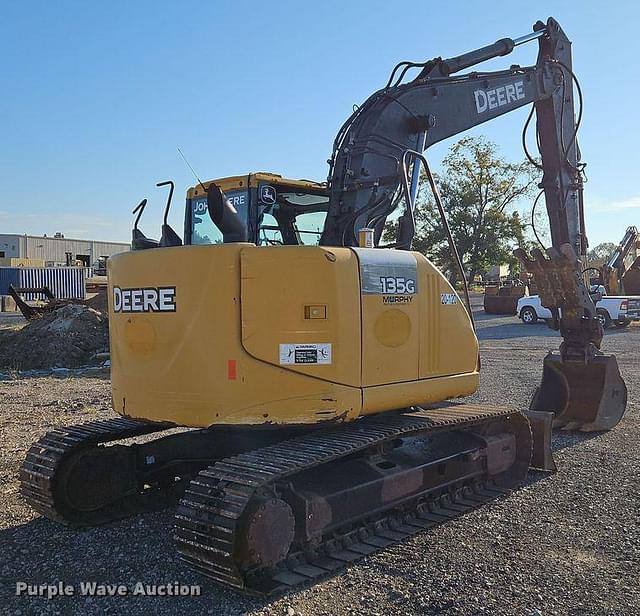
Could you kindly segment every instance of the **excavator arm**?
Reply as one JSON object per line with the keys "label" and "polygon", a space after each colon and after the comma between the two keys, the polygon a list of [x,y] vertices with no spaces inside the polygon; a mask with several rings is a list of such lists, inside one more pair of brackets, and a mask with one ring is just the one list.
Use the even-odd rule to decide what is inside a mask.
{"label": "excavator arm", "polygon": [[[532,258],[521,249],[516,252],[537,283],[542,303],[553,312],[552,327],[559,330],[563,338],[559,354],[546,358],[542,384],[532,405],[535,410],[554,410],[557,423],[585,429],[605,429],[620,420],[626,404],[626,390],[613,357],[599,352],[603,332],[582,274],[581,261],[586,257],[587,240],[584,226],[582,168],[577,140],[581,111],[575,115],[571,43],[556,21],[551,18],[545,23],[537,22],[531,33],[516,39],[504,38],[491,45],[448,59],[437,58],[423,63],[401,62],[394,70],[386,86],[370,96],[347,120],[335,138],[329,173],[330,206],[320,244],[324,245],[357,246],[358,229],[373,228],[375,245],[379,245],[387,218],[404,202],[405,210],[399,221],[396,248],[410,249],[415,230],[412,199],[402,190],[408,153],[417,153],[442,140],[526,105],[534,104],[540,161],[530,160],[542,170],[541,188],[544,192],[552,242],[547,251],[534,250]],[[535,66],[512,66],[504,71],[458,73],[484,61],[511,53],[515,47],[536,39],[540,48]],[[574,390],[584,378],[598,384],[589,394],[595,408],[582,396],[579,401]],[[415,79],[403,84],[405,73],[412,68],[422,69]],[[412,185],[416,185],[419,158],[414,156]]]}

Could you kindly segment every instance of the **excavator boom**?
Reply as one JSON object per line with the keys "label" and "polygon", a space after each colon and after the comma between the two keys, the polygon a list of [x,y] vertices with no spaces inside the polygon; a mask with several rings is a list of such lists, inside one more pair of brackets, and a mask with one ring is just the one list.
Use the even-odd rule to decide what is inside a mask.
{"label": "excavator boom", "polygon": [[[399,63],[386,86],[372,95],[354,112],[337,134],[330,163],[329,185],[331,200],[321,244],[356,246],[359,228],[372,227],[376,244],[380,242],[387,218],[404,199],[401,187],[407,152],[420,151],[446,138],[532,103],[535,110],[540,162],[528,157],[542,171],[541,187],[544,192],[552,244],[546,251],[534,250],[532,258],[522,248],[516,251],[527,271],[533,274],[543,305],[553,312],[552,327],[559,330],[563,339],[559,353],[545,358],[542,384],[532,404],[533,410],[554,411],[557,424],[588,430],[606,429],[619,421],[626,407],[626,388],[620,376],[615,357],[600,353],[603,332],[581,270],[588,246],[584,221],[582,167],[577,139],[582,113],[582,92],[577,120],[574,107],[574,84],[578,87],[572,68],[571,43],[556,21],[550,17],[546,23],[536,22],[531,33],[516,39],[505,38],[487,46],[450,59],[437,58],[423,63]],[[539,50],[536,64],[528,67],[512,66],[505,71],[456,74],[486,60],[511,53],[515,46],[537,39]],[[396,248],[410,248],[415,228],[412,203],[405,197],[405,213],[400,217]],[[401,83],[406,70],[416,67],[423,69],[414,80]],[[578,394],[585,382],[592,383],[586,398]],[[414,180],[420,164],[413,163]]]}

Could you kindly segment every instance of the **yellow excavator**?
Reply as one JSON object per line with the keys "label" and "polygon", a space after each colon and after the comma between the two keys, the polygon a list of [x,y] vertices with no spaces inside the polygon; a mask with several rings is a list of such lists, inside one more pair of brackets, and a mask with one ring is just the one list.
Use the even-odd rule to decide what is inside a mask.
{"label": "yellow excavator", "polygon": [[623,294],[636,296],[640,295],[640,233],[636,226],[629,226],[626,230],[623,238],[605,263],[600,268],[588,267],[585,272],[593,276],[590,281],[597,285],[604,285],[608,295],[619,295]]}
{"label": "yellow excavator", "polygon": [[[198,183],[187,193],[184,237],[166,223],[174,184],[170,188],[160,240],[150,239],[137,227],[147,201],[138,205],[131,252],[108,259],[113,409],[122,417],[51,430],[30,448],[21,472],[22,493],[36,510],[63,523],[78,526],[99,524],[177,500],[175,542],[182,561],[222,585],[263,596],[315,580],[377,550],[469,510],[519,485],[532,463],[548,467],[550,423],[585,429],[610,429],[622,418],[627,394],[614,357],[599,352],[603,332],[580,272],[580,258],[585,252],[581,174],[574,113],[570,43],[553,18],[519,39],[506,39],[454,58],[398,64],[386,85],[354,110],[335,138],[328,183],[289,180],[264,172]],[[429,259],[410,249],[415,230],[414,209],[418,175],[423,168],[446,230],[446,216],[423,151],[431,144],[530,103],[535,111],[553,248],[532,256],[520,253],[564,339],[560,351],[547,357],[533,412],[453,401],[476,392],[479,384],[479,349],[466,289],[462,298]],[[459,72],[535,39],[540,46],[536,65],[493,72]],[[464,280],[462,263],[449,233],[450,250]],[[398,230],[396,240],[384,245],[385,226]]]}

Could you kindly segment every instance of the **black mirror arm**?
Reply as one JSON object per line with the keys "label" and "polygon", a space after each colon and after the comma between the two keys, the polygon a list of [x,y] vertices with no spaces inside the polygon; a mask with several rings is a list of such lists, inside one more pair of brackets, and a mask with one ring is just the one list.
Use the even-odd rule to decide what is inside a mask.
{"label": "black mirror arm", "polygon": [[132,212],[132,214],[138,213],[134,223],[134,230],[137,230],[139,221],[144,210],[147,204],[147,199],[145,198],[136,206]]}
{"label": "black mirror arm", "polygon": [[164,214],[163,224],[167,225],[168,214],[170,208],[174,190],[174,181],[166,181],[164,182],[160,182],[155,185],[159,187],[170,185],[170,189]]}

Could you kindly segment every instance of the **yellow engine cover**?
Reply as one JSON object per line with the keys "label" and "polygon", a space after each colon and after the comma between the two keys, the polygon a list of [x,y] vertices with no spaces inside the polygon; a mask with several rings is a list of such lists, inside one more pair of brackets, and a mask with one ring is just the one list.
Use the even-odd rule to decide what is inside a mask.
{"label": "yellow engine cover", "polygon": [[257,247],[249,243],[149,249],[119,254],[109,259],[109,304],[113,408],[122,415],[197,427],[219,425],[314,424],[319,422],[352,420],[359,416],[472,394],[478,387],[478,346],[471,322],[459,297],[438,270],[420,253],[393,250],[299,246]]}

